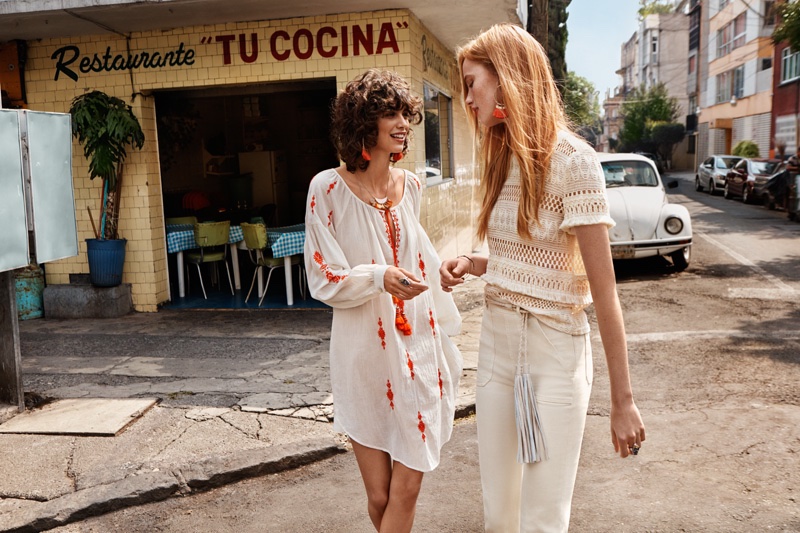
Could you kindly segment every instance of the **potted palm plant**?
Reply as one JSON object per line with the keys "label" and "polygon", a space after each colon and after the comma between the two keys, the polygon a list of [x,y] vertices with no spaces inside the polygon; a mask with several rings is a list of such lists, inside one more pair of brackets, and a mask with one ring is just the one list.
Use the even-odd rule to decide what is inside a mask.
{"label": "potted palm plant", "polygon": [[141,150],[144,143],[144,135],[141,126],[130,105],[101,91],[92,91],[74,98],[70,108],[73,135],[83,147],[85,156],[89,161],[89,179],[100,178],[103,182],[101,208],[98,227],[89,207],[89,214],[96,238],[86,240],[91,283],[97,286],[118,286],[122,280],[126,239],[120,238],[118,229],[122,175],[122,167],[127,155],[126,149],[128,145]]}

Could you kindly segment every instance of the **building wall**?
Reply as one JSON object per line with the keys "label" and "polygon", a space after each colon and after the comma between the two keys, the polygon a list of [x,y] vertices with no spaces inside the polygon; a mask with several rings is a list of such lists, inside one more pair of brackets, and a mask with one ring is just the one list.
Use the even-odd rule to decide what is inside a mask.
{"label": "building wall", "polygon": [[775,46],[773,64],[774,75],[773,84],[773,111],[772,138],[786,144],[785,155],[793,154],[800,144],[797,132],[798,118],[800,118],[800,78],[791,79],[781,83],[782,73],[782,54],[784,49],[788,48],[788,44],[782,43]]}
{"label": "building wall", "polygon": [[[741,140],[753,140],[759,147],[760,153],[765,156],[769,153],[771,134],[765,124],[772,124],[772,66],[773,48],[770,37],[773,26],[761,16],[765,9],[765,1],[749,3],[739,0],[732,0],[720,10],[718,0],[713,0],[703,4],[708,13],[708,22],[703,24],[703,30],[708,32],[700,37],[706,49],[706,61],[701,61],[701,72],[705,69],[706,74],[701,81],[701,114],[699,120],[709,125],[709,140],[698,143],[712,151],[697,156],[727,153]],[[718,42],[718,31],[734,21],[742,13],[745,17],[744,43],[717,58]],[[739,67],[744,68],[742,96],[717,103],[718,76]]]}
{"label": "building wall", "polygon": [[[130,102],[147,136],[143,151],[130,150],[125,165],[121,201],[120,234],[128,240],[123,282],[131,284],[135,310],[152,311],[169,298],[163,207],[153,90],[200,88],[334,77],[338,89],[369,67],[390,68],[410,80],[415,91],[422,96],[423,80],[427,80],[452,97],[454,180],[425,189],[422,219],[437,248],[450,254],[467,252],[476,246],[472,233],[475,176],[470,135],[461,104],[453,52],[446,49],[407,10],[390,10],[255,22],[220,24],[136,33],[128,39],[115,35],[95,35],[30,42],[26,70],[28,108],[46,111],[67,112],[73,98],[89,90],[97,89]],[[48,264],[47,283],[67,283],[69,273],[88,273],[84,240],[93,236],[87,208],[97,216],[102,184],[88,179],[88,164],[79,145],[74,143],[73,172],[80,247],[80,256]],[[415,128],[410,154],[398,165],[425,176],[424,125]],[[147,53],[150,59],[172,53],[170,66],[149,68],[146,62],[131,70],[122,67],[129,55]],[[356,44],[355,27],[364,32],[371,27],[374,32],[371,42]],[[427,45],[423,51],[423,36]]]}

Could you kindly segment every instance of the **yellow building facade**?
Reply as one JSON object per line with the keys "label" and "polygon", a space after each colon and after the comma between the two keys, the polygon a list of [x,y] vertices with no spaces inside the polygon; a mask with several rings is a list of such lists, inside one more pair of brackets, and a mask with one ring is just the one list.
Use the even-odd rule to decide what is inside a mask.
{"label": "yellow building facade", "polygon": [[[122,282],[131,284],[134,309],[150,313],[172,298],[164,222],[179,197],[195,190],[220,190],[232,195],[230,188],[217,176],[228,158],[277,146],[287,157],[288,191],[277,207],[284,223],[302,222],[303,192],[314,173],[335,164],[327,136],[329,101],[349,81],[371,67],[393,69],[410,81],[415,92],[437,106],[426,113],[436,117],[440,154],[431,158],[429,121],[414,128],[409,155],[397,165],[416,173],[425,182],[421,220],[443,258],[468,252],[478,246],[474,235],[478,176],[473,161],[473,142],[461,101],[460,86],[453,51],[448,49],[409,10],[391,10],[197,26],[119,35],[101,34],[28,41],[25,79],[28,109],[66,113],[73,99],[87,91],[100,90],[129,102],[140,121],[146,137],[143,150],[129,150],[123,171],[119,234],[128,240]],[[85,240],[94,236],[89,212],[97,219],[102,192],[100,180],[90,180],[82,148],[74,142],[73,174],[80,255],[46,265],[47,284],[69,283],[69,275],[88,272]],[[196,129],[178,140],[168,135],[187,125]]]}

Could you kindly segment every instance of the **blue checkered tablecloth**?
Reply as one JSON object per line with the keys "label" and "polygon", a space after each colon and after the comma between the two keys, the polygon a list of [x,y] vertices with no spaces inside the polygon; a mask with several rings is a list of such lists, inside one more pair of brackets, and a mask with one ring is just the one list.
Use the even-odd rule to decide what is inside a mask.
{"label": "blue checkered tablecloth", "polygon": [[[167,248],[168,254],[191,249],[198,247],[194,238],[194,229],[192,224],[179,224],[177,225],[167,225],[166,230]],[[235,243],[243,240],[243,234],[241,226],[231,226],[229,232],[229,243]]]}
{"label": "blue checkered tablecloth", "polygon": [[267,232],[268,244],[271,248],[273,257],[282,257],[304,253],[305,227],[304,223],[290,226],[267,228]]}

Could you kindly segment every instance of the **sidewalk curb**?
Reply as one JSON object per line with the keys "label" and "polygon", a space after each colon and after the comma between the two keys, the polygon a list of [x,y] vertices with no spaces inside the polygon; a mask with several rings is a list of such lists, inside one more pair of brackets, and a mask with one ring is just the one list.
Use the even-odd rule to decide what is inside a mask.
{"label": "sidewalk curb", "polygon": [[119,509],[167,499],[177,493],[207,490],[244,479],[289,470],[346,452],[344,445],[333,444],[327,439],[317,439],[288,445],[233,453],[220,457],[209,458],[177,467],[172,471],[160,471],[134,475],[112,483],[85,489],[44,502],[39,507],[23,511],[11,517],[11,523],[5,525],[3,531],[10,533],[23,533],[43,531]]}

